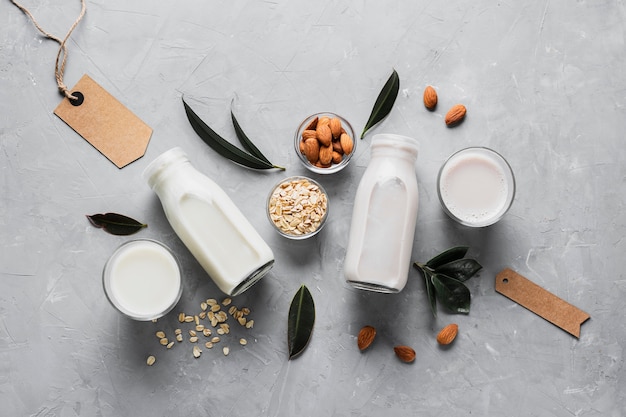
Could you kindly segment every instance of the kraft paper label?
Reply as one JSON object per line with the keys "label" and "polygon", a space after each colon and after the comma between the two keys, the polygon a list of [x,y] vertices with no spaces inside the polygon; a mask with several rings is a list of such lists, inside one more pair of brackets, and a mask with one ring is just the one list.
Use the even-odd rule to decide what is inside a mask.
{"label": "kraft paper label", "polygon": [[65,97],[53,112],[118,167],[122,168],[144,155],[153,130],[127,108],[87,75],[84,75],[74,87],[71,92],[79,100],[70,100]]}
{"label": "kraft paper label", "polygon": [[583,311],[570,304],[529,280],[523,276],[510,269],[505,269],[497,274],[495,286],[496,291],[514,301],[543,318],[578,338],[580,337],[580,330],[581,326],[590,316]]}

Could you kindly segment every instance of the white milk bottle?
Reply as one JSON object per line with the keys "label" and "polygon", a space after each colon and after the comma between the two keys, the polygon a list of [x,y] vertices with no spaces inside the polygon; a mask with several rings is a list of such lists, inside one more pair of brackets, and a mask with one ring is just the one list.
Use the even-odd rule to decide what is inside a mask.
{"label": "white milk bottle", "polygon": [[213,181],[193,167],[184,151],[179,148],[173,148],[156,158],[144,171],[143,176],[160,199],[167,219],[178,236],[221,290],[228,295],[240,294],[265,275],[273,267],[274,255],[270,248],[225,192]]}
{"label": "white milk bottle", "polygon": [[418,151],[418,143],[412,138],[390,134],[378,134],[373,137],[371,145],[371,160],[360,182],[356,192],[348,244],[344,265],[344,273],[346,280],[356,288],[386,293],[396,293],[402,290],[406,284],[410,265],[418,205],[418,190],[415,167]]}

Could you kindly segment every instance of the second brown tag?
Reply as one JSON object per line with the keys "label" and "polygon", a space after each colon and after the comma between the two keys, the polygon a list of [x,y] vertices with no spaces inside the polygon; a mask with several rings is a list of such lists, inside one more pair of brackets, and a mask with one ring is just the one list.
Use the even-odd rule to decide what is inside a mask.
{"label": "second brown tag", "polygon": [[575,336],[580,338],[580,327],[590,316],[583,311],[570,304],[512,270],[507,268],[497,274],[496,279],[495,288],[498,293],[502,294],[543,318],[554,324],[562,329]]}

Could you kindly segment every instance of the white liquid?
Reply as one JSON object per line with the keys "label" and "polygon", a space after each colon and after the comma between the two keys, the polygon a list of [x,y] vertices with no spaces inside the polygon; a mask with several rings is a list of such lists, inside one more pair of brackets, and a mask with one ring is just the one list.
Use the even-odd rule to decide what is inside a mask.
{"label": "white liquid", "polygon": [[[382,183],[376,184],[373,189],[369,203],[369,209],[366,216],[363,240],[368,245],[363,245],[357,269],[360,279],[372,283],[394,287],[399,284],[398,277],[403,275],[406,265],[400,265],[398,254],[401,254],[405,245],[401,238],[388,239],[387,236],[400,237],[406,234],[402,229],[405,222],[404,217],[410,213],[402,213],[407,203],[406,185],[397,178],[393,178]],[[393,282],[389,283],[389,277],[396,277]],[[385,277],[384,284],[381,277]]]}
{"label": "white liquid", "polygon": [[214,181],[202,174],[191,165],[185,153],[180,148],[174,148],[155,159],[144,171],[144,176],[159,197],[168,220],[177,235],[212,279],[223,292],[229,295],[236,295],[244,291],[267,273],[274,263],[274,257],[271,249],[226,193]]}
{"label": "white liquid", "polygon": [[128,243],[119,248],[112,256],[105,269],[105,288],[110,300],[119,310],[133,318],[144,320],[148,320],[162,316],[174,307],[180,296],[181,290],[181,276],[178,264],[172,254],[163,246],[153,241],[145,240],[136,240]]}
{"label": "white liquid", "polygon": [[373,137],[372,144],[372,158],[358,186],[355,198],[349,238],[344,265],[344,274],[347,281],[356,288],[387,293],[395,293],[401,291],[406,285],[410,264],[418,207],[418,189],[415,171],[415,163],[417,156],[417,143],[412,139],[396,135],[380,134]]}
{"label": "white liquid", "polygon": [[512,175],[508,166],[496,155],[482,148],[465,150],[451,157],[442,169],[439,180],[439,191],[442,202],[451,215],[463,224],[474,226],[484,226],[494,223],[508,210],[513,197]]}
{"label": "white liquid", "polygon": [[216,201],[206,201],[192,195],[184,195],[179,201],[179,215],[171,219],[172,225],[193,255],[214,280],[219,287],[231,291],[241,281],[242,277],[247,277],[257,269],[259,263],[263,262],[261,253],[251,244],[250,239],[257,235],[251,224],[247,221],[236,224],[237,219],[234,212],[226,213],[225,210],[234,210],[226,204],[220,204]]}

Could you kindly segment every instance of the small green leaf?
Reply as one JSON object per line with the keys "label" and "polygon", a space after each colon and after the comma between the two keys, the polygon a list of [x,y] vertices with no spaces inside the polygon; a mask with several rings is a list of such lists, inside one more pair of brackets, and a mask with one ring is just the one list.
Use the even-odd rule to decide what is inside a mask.
{"label": "small green leaf", "polygon": [[137,232],[141,229],[147,227],[147,225],[129,217],[115,213],[106,213],[102,214],[88,215],[86,216],[92,225],[98,228],[101,228],[110,234],[124,236],[133,234]]}
{"label": "small green leaf", "polygon": [[394,69],[391,75],[383,87],[378,96],[369,118],[361,135],[362,140],[368,130],[387,116],[391,111],[397,97],[399,90],[400,81],[397,73]]}
{"label": "small green leaf", "polygon": [[288,316],[288,340],[289,360],[300,354],[307,346],[312,333],[315,319],[315,308],[313,299],[311,293],[305,285],[302,285],[295,295],[291,303]]}
{"label": "small green leaf", "polygon": [[435,269],[436,273],[439,273],[450,277],[463,282],[467,280],[476,274],[482,267],[476,260],[472,259],[459,259],[440,266]]}
{"label": "small green leaf", "polygon": [[469,289],[461,282],[450,277],[440,274],[434,274],[432,277],[433,284],[436,289],[437,297],[440,303],[453,312],[468,314],[470,310],[471,295]]}
{"label": "small green leaf", "polygon": [[455,260],[462,259],[467,252],[469,248],[466,246],[458,246],[449,249],[445,251],[431,259],[426,263],[426,266],[432,269],[435,269],[442,265],[446,264]]}
{"label": "small green leaf", "polygon": [[276,168],[281,170],[285,170],[285,167],[277,166],[271,163],[264,155],[252,142],[244,132],[241,127],[234,114],[233,108],[233,102],[231,102],[231,117],[236,134],[245,149],[253,155]]}
{"label": "small green leaf", "polygon": [[197,115],[188,105],[183,98],[183,102],[187,117],[190,122],[192,127],[204,142],[221,155],[237,163],[250,168],[257,169],[271,169],[275,167],[272,164],[265,161],[240,149],[224,139],[203,122]]}
{"label": "small green leaf", "polygon": [[428,269],[423,267],[416,262],[414,265],[422,273],[422,277],[424,277],[424,283],[426,286],[426,293],[428,296],[428,302],[430,305],[430,310],[433,314],[433,316],[437,317],[437,296],[433,282],[433,273]]}

